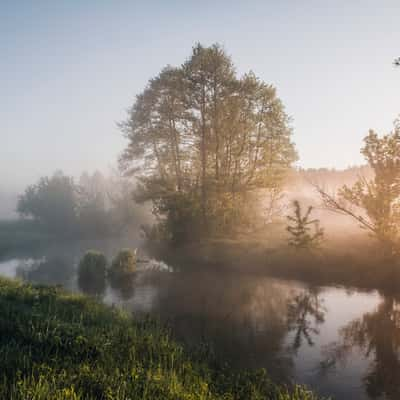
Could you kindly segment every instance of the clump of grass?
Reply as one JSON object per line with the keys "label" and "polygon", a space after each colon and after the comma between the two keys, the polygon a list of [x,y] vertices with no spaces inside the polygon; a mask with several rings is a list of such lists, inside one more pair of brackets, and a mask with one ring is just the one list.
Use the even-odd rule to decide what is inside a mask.
{"label": "clump of grass", "polygon": [[0,279],[0,358],[1,362],[0,383],[0,398],[18,400],[78,400],[107,399],[111,400],[142,399],[225,399],[315,400],[317,396],[301,387],[296,387],[291,391],[273,384],[263,371],[234,373],[227,367],[212,363],[206,354],[189,354],[172,339],[168,331],[151,319],[136,320],[119,309],[108,307],[91,298],[67,293],[59,288],[30,285],[15,281]]}

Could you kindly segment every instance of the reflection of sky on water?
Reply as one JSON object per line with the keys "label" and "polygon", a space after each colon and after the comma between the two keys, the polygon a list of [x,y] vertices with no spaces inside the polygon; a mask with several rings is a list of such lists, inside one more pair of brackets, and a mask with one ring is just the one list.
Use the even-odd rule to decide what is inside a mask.
{"label": "reflection of sky on water", "polygon": [[7,277],[10,278],[14,278],[16,275],[16,269],[19,264],[20,266],[21,260],[19,259],[13,259],[9,260],[0,262],[0,272],[1,276]]}

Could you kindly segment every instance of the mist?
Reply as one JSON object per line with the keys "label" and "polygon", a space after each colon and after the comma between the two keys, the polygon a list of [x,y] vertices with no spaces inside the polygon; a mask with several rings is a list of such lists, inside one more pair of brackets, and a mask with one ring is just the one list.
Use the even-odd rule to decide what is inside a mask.
{"label": "mist", "polygon": [[0,398],[27,399],[205,399],[370,400],[377,398],[400,399],[400,105],[399,1],[389,0],[383,5],[367,0],[361,4],[339,1],[334,4],[254,1],[246,3],[216,2],[52,2],[4,2],[0,8],[0,88],[0,318]]}

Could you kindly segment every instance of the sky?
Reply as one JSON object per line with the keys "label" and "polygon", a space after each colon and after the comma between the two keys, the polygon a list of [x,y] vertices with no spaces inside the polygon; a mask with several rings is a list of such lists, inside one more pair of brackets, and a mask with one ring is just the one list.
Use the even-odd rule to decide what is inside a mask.
{"label": "sky", "polygon": [[364,162],[359,152],[363,138],[371,127],[381,133],[389,132],[400,109],[400,68],[393,67],[393,60],[400,55],[400,0],[277,1],[259,0],[168,1],[36,0],[0,0],[0,189],[9,188],[18,190],[59,168],[71,176],[79,176],[82,170],[106,170],[117,166],[116,160],[126,143],[116,123],[124,120],[128,109],[149,80],[168,64],[179,65],[189,57],[193,45],[197,42],[207,45],[219,42],[232,57],[239,75],[251,70],[264,81],[274,85],[292,120],[295,141],[300,159],[297,166],[343,168]]}

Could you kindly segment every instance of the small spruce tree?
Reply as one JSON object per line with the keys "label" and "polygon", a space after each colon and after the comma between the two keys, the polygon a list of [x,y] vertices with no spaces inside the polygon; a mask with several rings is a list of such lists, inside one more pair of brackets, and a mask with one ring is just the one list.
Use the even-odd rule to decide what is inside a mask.
{"label": "small spruce tree", "polygon": [[296,199],[293,203],[294,215],[287,216],[288,223],[287,230],[291,235],[288,243],[297,250],[304,249],[310,249],[319,247],[323,239],[324,231],[319,225],[319,219],[310,219],[313,208],[310,205],[304,215],[302,215],[301,205]]}

